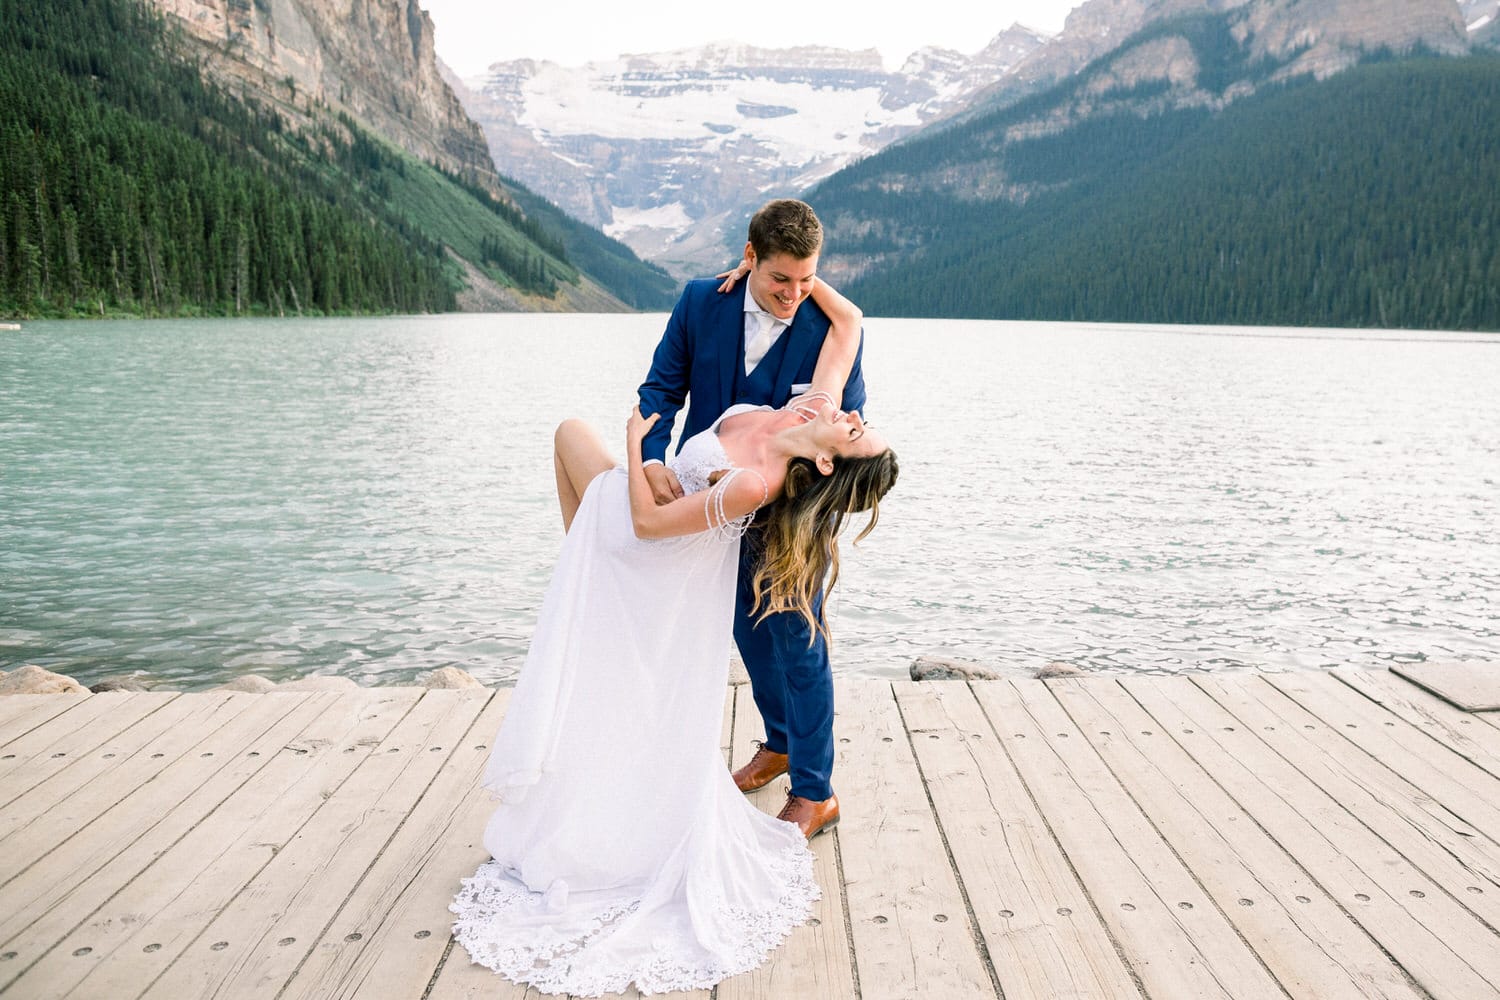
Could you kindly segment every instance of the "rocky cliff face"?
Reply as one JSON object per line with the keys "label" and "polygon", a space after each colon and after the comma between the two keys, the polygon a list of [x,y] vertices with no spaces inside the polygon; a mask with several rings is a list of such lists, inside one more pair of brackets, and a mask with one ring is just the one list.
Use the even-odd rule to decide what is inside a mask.
{"label": "rocky cliff face", "polygon": [[484,75],[465,80],[458,94],[471,115],[483,125],[496,165],[577,217],[596,226],[681,277],[725,265],[725,241],[740,237],[748,212],[767,197],[797,191],[963,105],[967,98],[1042,44],[1045,37],[1020,27],[1003,33],[973,58],[942,49],[919,50],[898,71],[885,71],[877,53],[810,47],[778,50],[726,45],[616,59],[573,68],[527,60],[494,64]]}
{"label": "rocky cliff face", "polygon": [[[973,103],[976,109],[1010,103],[1018,97],[1069,78],[1120,47],[1130,37],[1148,26],[1192,15],[1223,15],[1248,61],[1265,60],[1279,65],[1278,78],[1309,74],[1323,78],[1351,66],[1365,54],[1385,48],[1400,54],[1421,46],[1440,54],[1457,55],[1467,50],[1469,43],[1459,3],[1495,7],[1498,0],[1087,0],[1069,15],[1061,34],[1017,64],[1011,73],[999,79]],[[1155,79],[1170,79],[1175,86],[1193,89],[1181,75],[1180,46],[1158,46],[1158,51],[1176,66],[1150,66],[1140,51],[1131,52],[1134,68],[1121,67],[1123,85]],[[1205,103],[1204,93],[1189,96],[1187,103]]]}
{"label": "rocky cliff face", "polygon": [[345,112],[413,154],[455,172],[491,178],[495,171],[483,136],[442,77],[433,50],[433,25],[416,0],[149,0],[153,5],[180,20],[201,47],[209,71],[221,81],[275,105],[294,121],[307,121],[318,104]]}
{"label": "rocky cliff face", "polygon": [[[1102,114],[1150,115],[1178,107],[1219,109],[1269,83],[1307,74],[1322,79],[1353,65],[1367,54],[1385,49],[1400,54],[1421,47],[1438,54],[1457,55],[1469,50],[1470,36],[1457,0],[1089,0],[1071,13],[1061,34],[1018,63],[975,100],[963,115],[974,117],[1078,76],[1078,88],[1059,87],[1055,99],[1008,128],[1003,141],[1012,142],[1065,131],[1080,122]],[[1009,187],[981,170],[964,181],[973,197],[1027,198],[1028,190]],[[940,176],[913,183],[923,187],[947,183]],[[1500,0],[1473,0],[1494,6]]]}
{"label": "rocky cliff face", "polygon": [[1349,67],[1364,53],[1384,48],[1401,54],[1421,46],[1440,54],[1457,55],[1468,49],[1465,25],[1457,4],[1450,0],[1255,0],[1244,4],[1244,17],[1236,27],[1237,37],[1253,57],[1289,61],[1282,75],[1312,74],[1321,78]]}

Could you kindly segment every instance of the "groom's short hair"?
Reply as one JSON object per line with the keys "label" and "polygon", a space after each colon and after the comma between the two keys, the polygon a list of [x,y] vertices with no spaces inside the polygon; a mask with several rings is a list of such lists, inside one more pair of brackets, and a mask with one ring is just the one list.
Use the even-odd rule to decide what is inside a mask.
{"label": "groom's short hair", "polygon": [[823,236],[823,226],[810,205],[796,199],[777,199],[766,203],[752,216],[749,226],[749,241],[758,258],[764,259],[784,253],[798,260],[806,260],[820,253]]}

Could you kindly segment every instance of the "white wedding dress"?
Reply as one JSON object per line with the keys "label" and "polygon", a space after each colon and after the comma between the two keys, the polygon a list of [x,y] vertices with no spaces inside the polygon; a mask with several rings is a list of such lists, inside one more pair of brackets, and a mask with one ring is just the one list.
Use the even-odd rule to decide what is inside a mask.
{"label": "white wedding dress", "polygon": [[[475,962],[545,992],[595,996],[636,986],[643,993],[704,988],[758,966],[791,929],[806,920],[818,895],[810,852],[797,826],[759,812],[736,788],[719,749],[742,522],[721,530],[662,540],[640,540],[632,532],[625,470],[616,467],[591,481],[564,542],[525,664],[486,769],[483,783],[501,800],[483,836],[492,857],[461,889],[450,908],[457,916],[453,933]],[[739,405],[687,442],[670,464],[687,494],[706,489],[712,472],[733,469],[716,435],[720,421],[755,406]]]}

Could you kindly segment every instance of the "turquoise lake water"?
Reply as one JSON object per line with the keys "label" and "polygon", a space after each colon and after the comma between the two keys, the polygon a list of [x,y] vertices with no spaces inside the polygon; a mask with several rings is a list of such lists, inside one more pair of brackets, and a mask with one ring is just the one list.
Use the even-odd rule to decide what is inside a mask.
{"label": "turquoise lake water", "polygon": [[[845,554],[844,580],[831,605],[838,673],[897,678],[923,653],[972,659],[1018,674],[1059,659],[1093,670],[1165,671],[1367,666],[1422,659],[1500,660],[1500,337],[1468,334],[868,320],[869,413],[897,446],[903,473],[874,536]],[[0,670],[32,662],[89,681],[138,670],[191,690],[254,671],[279,680],[314,672],[346,674],[364,684],[408,683],[435,666],[458,665],[491,685],[516,677],[560,536],[550,469],[550,432],[564,416],[586,416],[617,441],[665,317],[528,315],[309,320],[34,323],[0,335]]]}

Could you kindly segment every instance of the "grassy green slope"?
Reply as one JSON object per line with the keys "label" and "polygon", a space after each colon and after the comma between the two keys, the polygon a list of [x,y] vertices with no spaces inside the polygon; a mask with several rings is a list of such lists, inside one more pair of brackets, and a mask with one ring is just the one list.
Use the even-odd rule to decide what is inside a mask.
{"label": "grassy green slope", "polygon": [[596,280],[626,301],[657,308],[664,293],[651,294],[663,276],[602,236],[580,237],[561,219],[533,214],[402,153],[341,115],[293,133],[275,110],[231,98],[201,77],[175,25],[131,0],[0,0],[0,314],[20,315],[321,313],[446,310],[455,308],[463,273],[444,248],[472,262],[496,283],[530,297],[549,297],[582,277],[571,257],[574,243],[610,265]]}

